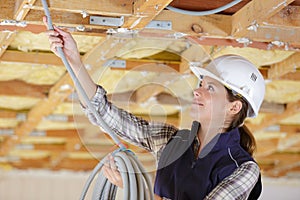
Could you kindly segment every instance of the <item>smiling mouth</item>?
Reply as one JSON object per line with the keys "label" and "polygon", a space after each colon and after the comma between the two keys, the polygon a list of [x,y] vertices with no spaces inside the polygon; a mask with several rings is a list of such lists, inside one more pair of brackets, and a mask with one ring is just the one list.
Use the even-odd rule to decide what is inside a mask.
{"label": "smiling mouth", "polygon": [[198,102],[192,102],[192,104],[196,105],[203,106],[203,104]]}

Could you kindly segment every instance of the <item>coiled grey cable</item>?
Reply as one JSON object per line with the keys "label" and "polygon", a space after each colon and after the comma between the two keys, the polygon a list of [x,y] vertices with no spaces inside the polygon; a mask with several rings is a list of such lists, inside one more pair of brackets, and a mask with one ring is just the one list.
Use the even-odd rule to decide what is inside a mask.
{"label": "coiled grey cable", "polygon": [[[151,182],[149,177],[142,166],[131,152],[127,150],[125,146],[121,143],[117,136],[105,122],[90,102],[88,97],[81,84],[67,60],[62,49],[63,48],[56,48],[63,62],[74,83],[76,88],[83,98],[84,102],[94,115],[102,128],[108,133],[113,140],[120,148],[113,153],[115,162],[117,167],[121,174],[123,182],[124,190],[124,200],[137,200],[139,195],[139,199],[153,200],[153,195]],[[111,200],[115,199],[116,191],[116,186],[112,184],[105,178],[100,171],[99,177],[95,186],[93,196],[93,200]],[[93,180],[96,175],[101,169],[105,162],[106,158],[102,159],[93,170],[86,183],[83,190],[80,200],[84,200],[88,190]],[[53,30],[52,20],[50,14],[46,0],[42,0],[42,2],[45,14],[47,17],[47,21],[49,30]]]}

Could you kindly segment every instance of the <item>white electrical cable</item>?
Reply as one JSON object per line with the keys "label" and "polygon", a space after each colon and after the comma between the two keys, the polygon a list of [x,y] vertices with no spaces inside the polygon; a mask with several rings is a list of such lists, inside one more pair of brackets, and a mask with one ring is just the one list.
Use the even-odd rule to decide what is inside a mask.
{"label": "white electrical cable", "polygon": [[166,8],[172,11],[182,14],[197,16],[201,16],[213,14],[223,11],[241,2],[243,0],[235,0],[225,5],[215,9],[204,11],[193,11],[185,10],[177,8],[171,6],[167,6]]}
{"label": "white electrical cable", "polygon": [[[67,60],[62,49],[63,48],[56,48],[62,60],[74,83],[76,88],[83,98],[83,101],[92,112],[101,126],[111,137],[114,141],[120,148],[113,153],[114,159],[122,177],[124,189],[124,200],[136,200],[138,196],[143,198],[138,199],[153,200],[154,198],[150,179],[142,166],[136,158],[120,141],[116,135],[100,116],[89,100],[89,99],[81,84]],[[94,192],[93,196],[93,200],[114,200],[116,192],[116,186],[112,184],[105,178],[100,171],[99,176]],[[87,181],[85,185],[80,199],[84,200],[91,183],[96,175],[101,169],[107,159],[105,158],[99,162],[92,172]],[[53,26],[48,6],[46,0],[42,0],[43,7],[47,18],[48,28],[53,30]]]}

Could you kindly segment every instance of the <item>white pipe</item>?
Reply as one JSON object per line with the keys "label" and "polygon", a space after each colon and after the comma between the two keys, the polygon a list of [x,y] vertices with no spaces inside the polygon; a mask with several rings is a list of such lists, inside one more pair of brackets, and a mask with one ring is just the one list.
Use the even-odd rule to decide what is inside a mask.
{"label": "white pipe", "polygon": [[243,0],[235,0],[225,5],[215,9],[204,11],[190,11],[177,8],[171,6],[167,6],[166,8],[172,11],[182,14],[197,16],[201,16],[213,14],[220,12],[232,7],[237,4],[241,2]]}

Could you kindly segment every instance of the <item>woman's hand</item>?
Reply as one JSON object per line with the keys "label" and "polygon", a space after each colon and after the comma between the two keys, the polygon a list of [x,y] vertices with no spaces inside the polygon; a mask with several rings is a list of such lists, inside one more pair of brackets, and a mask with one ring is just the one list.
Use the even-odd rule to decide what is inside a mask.
{"label": "woman's hand", "polygon": [[102,168],[104,176],[113,184],[119,187],[119,188],[123,188],[123,183],[121,175],[119,171],[118,170],[113,157],[112,155],[109,155],[107,161],[103,166]]}
{"label": "woman's hand", "polygon": [[[57,50],[57,47],[61,47],[66,57],[66,59],[71,63],[69,64],[78,65],[76,66],[81,65],[81,61],[79,52],[77,46],[76,42],[70,33],[63,30],[55,26],[53,26],[54,30],[49,30],[45,32],[48,36],[51,51],[55,53],[59,58],[60,56]],[[45,17],[44,15],[43,20],[43,21],[47,28],[48,28],[47,19],[46,15]]]}

